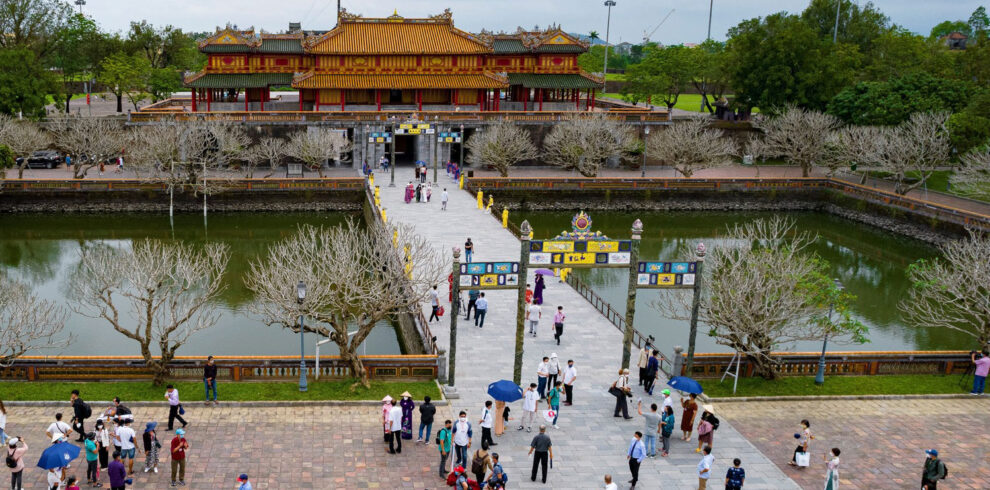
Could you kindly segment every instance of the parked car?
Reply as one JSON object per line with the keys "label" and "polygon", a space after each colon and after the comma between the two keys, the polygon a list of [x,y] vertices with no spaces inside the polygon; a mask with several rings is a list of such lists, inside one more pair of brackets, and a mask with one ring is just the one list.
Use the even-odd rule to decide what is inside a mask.
{"label": "parked car", "polygon": [[[44,168],[53,169],[58,167],[62,162],[62,158],[57,151],[44,150],[46,151],[36,151],[28,158],[26,168]],[[23,161],[23,157],[15,159],[17,164],[19,167]]]}

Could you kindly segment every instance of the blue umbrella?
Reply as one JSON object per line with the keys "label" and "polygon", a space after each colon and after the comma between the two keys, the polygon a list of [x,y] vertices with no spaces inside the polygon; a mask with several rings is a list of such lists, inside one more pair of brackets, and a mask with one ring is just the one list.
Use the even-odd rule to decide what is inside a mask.
{"label": "blue umbrella", "polygon": [[696,381],[691,378],[682,376],[678,376],[670,379],[667,384],[673,388],[679,391],[696,394],[701,394],[703,390],[699,382]]}
{"label": "blue umbrella", "polygon": [[523,391],[520,386],[508,380],[499,380],[489,385],[487,393],[493,398],[498,401],[509,402],[513,402],[522,398],[523,396]]}
{"label": "blue umbrella", "polygon": [[74,445],[67,442],[61,442],[50,446],[43,451],[39,460],[37,466],[46,470],[50,469],[63,467],[69,464],[74,459],[78,457],[80,453],[80,447]]}

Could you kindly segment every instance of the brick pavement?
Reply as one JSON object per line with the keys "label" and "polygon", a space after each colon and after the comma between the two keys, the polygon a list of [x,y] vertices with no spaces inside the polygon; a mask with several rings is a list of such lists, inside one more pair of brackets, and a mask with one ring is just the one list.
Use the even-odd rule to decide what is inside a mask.
{"label": "brick pavement", "polygon": [[[841,448],[840,482],[842,487],[862,489],[890,489],[919,488],[926,448],[936,448],[949,468],[949,478],[938,488],[959,489],[990,489],[990,430],[990,401],[986,398],[960,399],[858,400],[739,402],[718,403],[718,408],[723,417],[776,464],[785,473],[805,489],[821,489],[824,485],[823,452],[833,447]],[[806,469],[793,468],[787,464],[796,445],[793,436],[803,418],[809,419],[815,439],[811,444],[812,466]]]}
{"label": "brick pavement", "polygon": [[[382,488],[436,489],[441,487],[436,474],[439,458],[435,445],[425,446],[407,440],[402,455],[387,455],[382,438],[379,407],[357,406],[239,407],[221,405],[216,408],[186,402],[187,437],[191,445],[186,477],[187,489],[235,488],[237,474],[248,473],[255,489],[355,489]],[[25,436],[30,447],[26,458],[25,489],[45,489],[46,472],[35,466],[42,450],[49,443],[44,433],[55,412],[72,413],[67,402],[65,408],[8,406],[8,436]],[[165,432],[168,412],[167,406],[155,407],[133,407],[136,423],[132,425],[140,438],[146,421],[159,421],[158,436],[164,447],[160,455],[159,473],[142,473],[144,456],[139,453],[135,462],[135,481],[130,490],[169,488],[169,468],[168,447],[174,432]],[[68,475],[78,477],[85,483],[86,465],[82,454],[68,471]],[[448,407],[440,406],[437,415],[440,422],[449,417]],[[8,473],[4,467],[2,484],[6,489]],[[105,471],[101,477],[105,488],[110,488]],[[95,412],[106,405],[92,403]]]}

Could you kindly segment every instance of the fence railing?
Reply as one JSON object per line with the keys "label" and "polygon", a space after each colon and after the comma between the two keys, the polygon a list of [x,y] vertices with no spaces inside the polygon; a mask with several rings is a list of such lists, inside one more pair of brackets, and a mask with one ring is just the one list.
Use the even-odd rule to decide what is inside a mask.
{"label": "fence railing", "polygon": [[[152,373],[140,356],[25,356],[15,360],[11,366],[0,369],[0,380],[55,381],[143,380],[153,378]],[[216,356],[217,378],[229,381],[276,381],[298,379],[300,371],[300,358],[296,356]],[[437,355],[373,355],[369,356],[359,356],[370,378],[384,381],[395,380],[426,380],[435,379],[437,375]],[[172,361],[168,371],[168,378],[176,380],[202,380],[205,357],[182,356]],[[320,378],[341,379],[353,377],[350,363],[337,356],[320,356]],[[306,376],[316,376],[315,356],[307,356]]]}
{"label": "fence railing", "polygon": [[[830,352],[826,354],[826,375],[884,375],[907,374],[958,375],[966,374],[973,365],[967,351],[902,351],[880,352],[868,351],[864,352]],[[780,352],[770,354],[780,365],[780,373],[784,376],[812,376],[816,374],[819,362],[820,352]],[[682,375],[700,378],[713,378],[722,376],[729,367],[733,354],[695,353],[692,372],[686,372],[686,367],[682,362]],[[754,366],[743,357],[739,371],[741,377],[750,377],[754,375]],[[733,364],[732,371],[737,368]]]}
{"label": "fence railing", "polygon": [[[452,121],[498,121],[503,120],[541,122],[551,122],[564,120],[572,117],[599,113],[580,111],[434,111],[412,111],[408,110],[394,111],[263,111],[177,112],[164,107],[157,109],[146,109],[128,114],[128,123],[149,123],[168,118],[180,121],[200,120],[246,122],[343,122],[350,121],[391,123],[395,121],[418,120],[428,122],[435,120]],[[604,113],[610,118],[628,122],[640,122],[665,123],[670,121],[670,114],[662,111],[645,112],[617,111]]]}
{"label": "fence railing", "polygon": [[[164,191],[169,188],[166,183],[137,179],[100,179],[88,180],[66,179],[8,179],[0,180],[0,187],[5,191],[104,191],[117,190],[144,191],[153,190]],[[206,179],[211,186],[222,186],[225,190],[236,191],[318,190],[360,190],[364,185],[361,177],[343,177],[341,178],[263,178],[252,179],[240,178],[234,179],[210,178]],[[202,182],[195,184],[185,184],[191,189],[202,186]]]}

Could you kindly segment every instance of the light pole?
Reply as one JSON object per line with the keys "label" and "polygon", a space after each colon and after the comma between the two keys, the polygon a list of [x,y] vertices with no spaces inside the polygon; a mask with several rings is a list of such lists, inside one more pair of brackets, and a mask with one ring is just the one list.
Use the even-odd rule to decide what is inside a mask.
{"label": "light pole", "polygon": [[81,16],[82,12],[82,7],[87,4],[86,0],[75,0],[75,6],[76,4],[79,8],[79,13]]}
{"label": "light pole", "polygon": [[706,40],[710,40],[711,38],[711,23],[712,19],[713,3],[714,0],[710,0],[710,5],[708,23],[707,35]]}
{"label": "light pole", "polygon": [[464,126],[462,123],[460,126],[460,137],[461,141],[459,145],[459,151],[460,153],[459,158],[458,165],[463,171],[464,167],[463,158],[463,150],[464,150],[463,146],[466,139],[464,132]]}
{"label": "light pole", "polygon": [[389,187],[395,187],[395,146],[396,142],[395,127],[395,123],[393,119],[391,126],[391,132],[390,136],[392,141],[391,148],[390,173],[390,182]]}
{"label": "light pole", "polygon": [[[300,330],[300,368],[299,391],[302,392],[307,392],[307,384],[306,367],[304,355],[304,315],[300,312],[299,320]],[[299,281],[297,285],[297,301],[299,305],[302,305],[306,296],[306,286],[303,281]]]}
{"label": "light pole", "polygon": [[[820,386],[824,384],[825,380],[824,378],[825,368],[825,355],[826,353],[829,330],[826,329],[823,341],[823,345],[815,380],[815,384]],[[843,285],[837,277],[833,281],[837,292],[841,293],[844,289]],[[830,328],[831,321],[831,317],[834,305],[834,302],[830,302],[827,320],[828,325]]]}
{"label": "light pole", "polygon": [[833,44],[837,43],[837,32],[839,23],[839,19],[840,11],[842,0],[837,0],[836,16],[834,29],[833,36]]}
{"label": "light pole", "polygon": [[604,5],[608,7],[607,22],[606,30],[605,49],[605,53],[603,67],[603,76],[607,76],[608,53],[609,43],[610,17],[610,12],[612,7],[616,5],[616,2],[613,0],[605,0]]}
{"label": "light pole", "polygon": [[644,144],[642,164],[641,174],[641,178],[645,178],[646,163],[647,143],[647,138],[650,132],[650,127],[645,125],[644,130]]}

